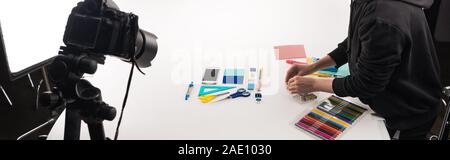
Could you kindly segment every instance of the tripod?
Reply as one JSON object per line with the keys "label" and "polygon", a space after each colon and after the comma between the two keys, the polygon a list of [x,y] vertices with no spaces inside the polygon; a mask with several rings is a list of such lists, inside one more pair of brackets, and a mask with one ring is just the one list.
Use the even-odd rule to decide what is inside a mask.
{"label": "tripod", "polygon": [[84,121],[88,126],[90,137],[93,140],[106,140],[103,123],[104,120],[112,121],[116,115],[116,109],[103,102],[100,89],[99,89],[92,85],[89,81],[82,79],[84,74],[93,74],[96,72],[98,63],[104,64],[105,56],[97,56],[90,54],[83,53],[82,51],[68,47],[61,47],[60,53],[48,67],[48,75],[50,80],[54,86],[51,92],[45,92],[40,95],[40,100],[41,105],[47,107],[51,110],[56,110],[63,106],[66,110],[66,114],[64,136],[65,140],[80,140],[80,133],[81,121]]}
{"label": "tripod", "polygon": [[445,109],[445,113],[443,119],[442,127],[440,134],[440,139],[443,140],[448,140],[450,132],[450,98],[450,87],[445,87],[443,92],[446,97],[447,103],[447,105]]}

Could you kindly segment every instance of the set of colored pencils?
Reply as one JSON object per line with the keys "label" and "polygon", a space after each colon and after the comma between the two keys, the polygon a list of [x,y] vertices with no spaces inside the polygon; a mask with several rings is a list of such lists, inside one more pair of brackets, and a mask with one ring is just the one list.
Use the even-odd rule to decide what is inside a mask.
{"label": "set of colored pencils", "polygon": [[307,114],[298,122],[297,121],[296,126],[322,139],[329,140],[334,140],[343,134],[343,132],[347,129],[359,119],[368,110],[344,100],[335,96],[332,96],[313,109]]}

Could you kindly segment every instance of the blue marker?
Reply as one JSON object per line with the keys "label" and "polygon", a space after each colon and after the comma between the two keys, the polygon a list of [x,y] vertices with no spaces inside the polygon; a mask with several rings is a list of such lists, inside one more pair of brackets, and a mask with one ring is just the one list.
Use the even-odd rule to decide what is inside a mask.
{"label": "blue marker", "polygon": [[192,92],[194,86],[194,82],[191,82],[188,87],[187,93],[186,93],[185,98],[186,102],[188,100]]}
{"label": "blue marker", "polygon": [[335,67],[330,67],[328,68],[322,69],[321,71],[335,72],[336,72],[339,70]]}

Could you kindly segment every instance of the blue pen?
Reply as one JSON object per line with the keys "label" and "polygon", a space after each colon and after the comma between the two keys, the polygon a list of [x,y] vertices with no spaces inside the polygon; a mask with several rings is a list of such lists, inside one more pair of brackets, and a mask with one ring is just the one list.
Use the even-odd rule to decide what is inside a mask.
{"label": "blue pen", "polygon": [[187,101],[189,99],[190,95],[192,92],[194,86],[194,82],[191,82],[188,87],[187,94],[186,92],[185,99]]}

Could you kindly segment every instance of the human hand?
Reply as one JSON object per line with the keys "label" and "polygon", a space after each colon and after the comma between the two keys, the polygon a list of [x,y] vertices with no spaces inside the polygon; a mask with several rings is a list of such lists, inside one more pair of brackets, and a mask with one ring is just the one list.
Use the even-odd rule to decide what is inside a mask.
{"label": "human hand", "polygon": [[285,79],[286,84],[288,84],[289,80],[294,77],[297,76],[304,76],[312,73],[313,72],[311,68],[312,68],[311,65],[294,65],[287,71]]}
{"label": "human hand", "polygon": [[295,76],[288,80],[287,87],[288,91],[292,93],[293,94],[299,94],[301,95],[306,94],[317,91],[316,86],[316,78],[312,77]]}

